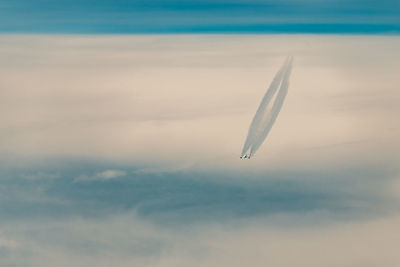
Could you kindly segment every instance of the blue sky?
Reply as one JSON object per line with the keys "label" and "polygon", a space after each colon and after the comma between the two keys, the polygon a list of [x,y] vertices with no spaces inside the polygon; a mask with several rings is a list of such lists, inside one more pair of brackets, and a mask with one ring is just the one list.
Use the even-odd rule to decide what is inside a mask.
{"label": "blue sky", "polygon": [[0,2],[0,32],[35,33],[107,33],[111,34],[130,33],[358,33],[363,34],[388,33],[392,34],[400,32],[400,2],[396,0],[368,0],[364,1],[358,0],[343,1],[339,0],[285,0],[281,1],[273,0],[227,0],[205,1],[193,0],[189,1],[167,0],[123,0],[107,1],[79,0],[64,1],[38,0],[34,1],[24,0],[17,1],[4,0]]}

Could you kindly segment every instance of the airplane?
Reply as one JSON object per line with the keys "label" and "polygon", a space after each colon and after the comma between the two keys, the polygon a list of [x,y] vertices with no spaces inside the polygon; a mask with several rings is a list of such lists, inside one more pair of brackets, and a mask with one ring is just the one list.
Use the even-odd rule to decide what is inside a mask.
{"label": "airplane", "polygon": [[241,159],[250,159],[251,155],[244,154],[246,155],[242,156],[244,155],[240,156]]}

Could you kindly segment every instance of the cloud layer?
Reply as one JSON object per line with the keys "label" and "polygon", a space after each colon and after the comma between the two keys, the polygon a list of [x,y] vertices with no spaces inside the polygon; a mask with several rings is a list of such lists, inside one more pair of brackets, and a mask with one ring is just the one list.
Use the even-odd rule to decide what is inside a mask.
{"label": "cloud layer", "polygon": [[[0,69],[3,75],[0,81],[0,266],[9,266],[271,266],[286,267],[293,266],[398,267],[400,260],[397,253],[399,214],[399,85],[400,41],[398,37],[324,36],[61,36],[0,36]],[[279,65],[288,53],[296,57],[285,106],[267,141],[259,151],[255,160],[240,161],[238,157],[254,109]]]}

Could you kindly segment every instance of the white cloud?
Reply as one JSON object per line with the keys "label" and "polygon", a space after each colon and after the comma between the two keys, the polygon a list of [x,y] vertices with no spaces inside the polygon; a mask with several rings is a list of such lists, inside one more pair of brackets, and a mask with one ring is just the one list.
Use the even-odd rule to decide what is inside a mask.
{"label": "white cloud", "polygon": [[119,178],[117,177],[125,176],[127,173],[125,171],[117,170],[106,170],[106,171],[99,173],[95,174],[97,175],[95,176],[105,180],[110,179]]}
{"label": "white cloud", "polygon": [[[377,160],[375,151],[381,151],[379,157],[384,160],[392,158],[389,154],[399,148],[397,115],[400,111],[398,103],[400,98],[398,87],[400,80],[395,70],[400,68],[400,38],[376,36],[359,37],[319,36],[100,36],[93,37],[77,36],[5,36],[0,36],[0,50],[5,57],[0,65],[3,74],[1,90],[1,138],[0,149],[3,154],[22,155],[35,158],[72,155],[120,160],[127,162],[174,164],[181,165],[183,161],[204,167],[218,165],[231,168],[252,168],[256,165],[265,166],[264,161],[278,167],[294,164],[314,167],[317,163],[348,162],[367,160]],[[267,140],[254,161],[236,164],[252,116],[267,85],[287,54],[293,54],[295,58],[289,93],[279,117]],[[322,151],[309,148],[323,147]],[[369,140],[364,143],[356,143],[361,140]],[[333,144],[356,144],[331,146]]]}
{"label": "white cloud", "polygon": [[[384,163],[391,168],[397,168],[397,158],[399,147],[399,98],[400,38],[377,36],[360,37],[316,36],[112,36],[4,36],[0,40],[1,98],[0,150],[15,156],[16,165],[20,155],[36,158],[70,155],[120,159],[149,166],[136,171],[142,173],[177,171],[195,166],[204,169],[222,165],[226,171],[252,169],[268,165],[286,170],[294,166],[313,169],[327,169],[322,163],[342,162],[353,167]],[[9,267],[18,259],[27,261],[17,266],[156,266],[232,266],[317,267],[346,266],[393,267],[400,266],[398,250],[400,218],[396,217],[378,220],[325,224],[318,228],[297,227],[297,218],[286,219],[293,228],[277,228],[264,221],[256,226],[240,224],[235,226],[202,224],[197,230],[180,227],[178,231],[130,218],[115,218],[112,214],[107,218],[85,219],[81,222],[62,220],[54,223],[44,218],[11,222],[7,227],[7,238],[0,236],[0,247],[21,249],[21,254],[11,255]],[[238,157],[251,117],[272,76],[288,53],[294,54],[295,61],[289,94],[278,120],[257,160],[239,162]],[[126,176],[127,171],[104,167],[104,171],[83,174],[74,178],[75,182],[106,181]],[[38,173],[23,175],[26,179],[56,179],[57,173]],[[17,189],[19,201],[28,198],[28,209],[36,195]],[[397,195],[400,191],[398,181],[391,185]],[[34,186],[40,198],[44,189]]]}
{"label": "white cloud", "polygon": [[77,176],[74,180],[74,182],[93,181],[100,180],[106,180],[115,179],[127,175],[127,172],[122,170],[121,170],[109,169],[111,170],[106,170],[102,172],[91,175],[84,174]]}
{"label": "white cloud", "polygon": [[1,233],[0,234],[0,248],[14,249],[18,247],[18,242],[14,240],[7,238]]}
{"label": "white cloud", "polygon": [[[207,225],[194,229],[184,227],[179,229],[158,227],[139,220],[135,217],[123,215],[100,220],[90,220],[76,219],[56,222],[19,224],[10,227],[19,245],[8,263],[13,266],[17,260],[24,260],[30,266],[122,266],[187,267],[198,267],[202,266],[219,267],[229,266],[238,267],[246,266],[263,267],[267,266],[282,267],[332,267],[336,266],[347,267],[398,267],[400,263],[400,256],[398,252],[398,243],[400,239],[398,228],[400,218],[396,216],[370,221],[345,222],[336,224],[321,225],[316,227],[296,226],[296,218],[286,218],[292,221],[292,227],[269,226],[268,221],[221,225]],[[7,258],[0,258],[0,264],[7,262]],[[26,254],[18,254],[20,250]],[[14,256],[24,256],[23,259]]]}
{"label": "white cloud", "polygon": [[36,173],[26,174],[22,174],[21,176],[23,179],[32,180],[52,179],[56,179],[60,178],[60,174],[58,173],[52,173],[42,172],[38,172]]}

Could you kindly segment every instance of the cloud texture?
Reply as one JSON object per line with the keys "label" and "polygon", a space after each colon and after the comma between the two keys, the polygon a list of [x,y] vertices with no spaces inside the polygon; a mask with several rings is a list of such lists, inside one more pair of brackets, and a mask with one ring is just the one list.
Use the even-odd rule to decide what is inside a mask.
{"label": "cloud texture", "polygon": [[[0,37],[0,138],[0,266],[257,266],[305,266],[398,267],[400,260],[397,253],[399,213],[399,82],[400,42],[399,37],[333,36],[63,36],[4,36]],[[254,100],[262,97],[268,83],[287,54],[296,56],[296,70],[291,77],[291,87],[274,129],[255,160],[241,161],[237,157],[254,111]]]}

